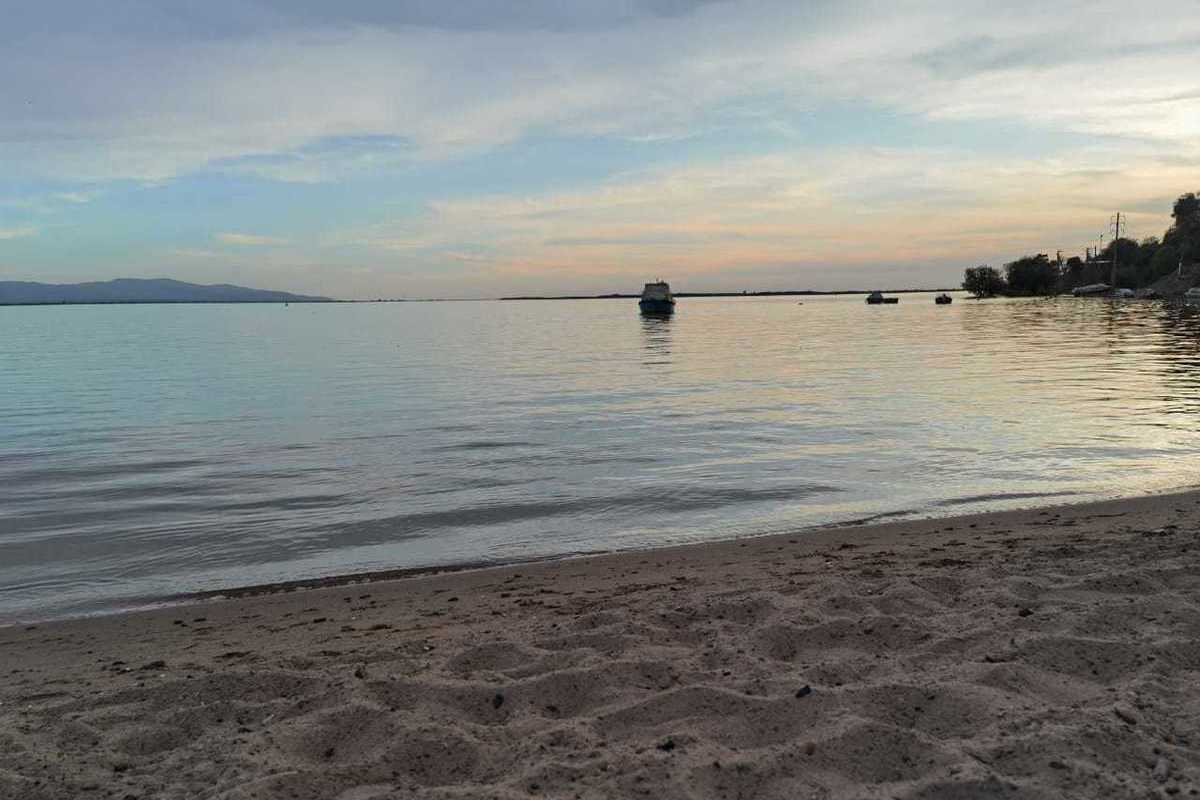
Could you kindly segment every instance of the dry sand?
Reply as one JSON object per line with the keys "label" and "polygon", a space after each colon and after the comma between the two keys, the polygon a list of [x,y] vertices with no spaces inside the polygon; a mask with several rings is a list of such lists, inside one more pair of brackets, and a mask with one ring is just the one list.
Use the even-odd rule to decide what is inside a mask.
{"label": "dry sand", "polygon": [[743,798],[1189,797],[1200,791],[1200,493],[1052,509],[855,528],[235,599],[112,617],[0,630],[0,794],[4,798],[474,798],[582,797]]}

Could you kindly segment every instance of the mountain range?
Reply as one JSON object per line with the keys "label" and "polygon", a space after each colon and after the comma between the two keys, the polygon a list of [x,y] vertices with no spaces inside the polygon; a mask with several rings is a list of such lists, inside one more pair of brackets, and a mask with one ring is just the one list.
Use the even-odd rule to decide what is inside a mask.
{"label": "mountain range", "polygon": [[0,305],[73,304],[108,303],[235,303],[332,302],[331,298],[294,294],[281,291],[254,289],[227,284],[201,285],[169,279],[143,279],[124,278],[107,281],[70,284],[52,284],[18,281],[0,281]]}

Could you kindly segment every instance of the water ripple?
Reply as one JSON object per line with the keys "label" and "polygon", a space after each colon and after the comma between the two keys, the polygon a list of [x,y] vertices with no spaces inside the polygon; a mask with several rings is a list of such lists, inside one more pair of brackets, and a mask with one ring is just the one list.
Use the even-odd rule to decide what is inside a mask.
{"label": "water ripple", "polygon": [[934,303],[915,294],[886,309],[866,308],[859,298],[685,300],[673,319],[645,319],[626,301],[341,305],[287,310],[247,306],[0,309],[0,598],[0,620],[116,606],[130,598],[361,570],[537,556],[698,540],[923,513],[949,513],[1146,491],[1193,483],[1200,438],[1200,317],[1187,308],[1071,299]]}

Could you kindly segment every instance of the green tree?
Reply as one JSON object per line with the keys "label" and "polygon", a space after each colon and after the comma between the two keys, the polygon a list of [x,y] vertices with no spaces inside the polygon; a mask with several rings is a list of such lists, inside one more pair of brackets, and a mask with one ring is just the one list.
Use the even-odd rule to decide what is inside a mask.
{"label": "green tree", "polygon": [[1070,256],[1061,269],[1062,277],[1066,284],[1071,287],[1082,284],[1084,280],[1086,265],[1083,259],[1078,256]]}
{"label": "green tree", "polygon": [[1005,290],[1005,282],[999,271],[992,267],[986,265],[982,265],[973,268],[969,268],[964,271],[964,277],[962,288],[977,298],[991,297],[1001,293]]}
{"label": "green tree", "polygon": [[1136,264],[1137,286],[1145,286],[1162,277],[1154,272],[1154,258],[1163,245],[1157,237],[1150,236],[1143,239],[1139,244]]}
{"label": "green tree", "polygon": [[1179,197],[1174,204],[1172,212],[1173,224],[1164,237],[1164,244],[1174,245],[1183,261],[1188,262],[1200,259],[1200,198],[1194,193],[1187,193]]}
{"label": "green tree", "polygon": [[1150,271],[1153,276],[1153,280],[1157,280],[1175,271],[1178,267],[1180,260],[1180,254],[1178,248],[1171,244],[1163,243],[1155,252],[1150,263]]}
{"label": "green tree", "polygon": [[1177,226],[1200,225],[1200,199],[1195,192],[1182,195],[1177,199],[1173,207],[1172,216]]}
{"label": "green tree", "polygon": [[1060,276],[1057,264],[1050,261],[1047,254],[1039,254],[1035,256],[1026,256],[1005,265],[1006,279],[1009,291],[1017,294],[1040,295],[1054,294],[1057,290]]}
{"label": "green tree", "polygon": [[1117,286],[1125,288],[1136,288],[1153,280],[1148,278],[1150,260],[1160,244],[1156,238],[1148,239],[1141,243],[1134,240],[1123,237],[1109,243],[1100,254],[1100,260],[1111,262],[1115,251],[1118,267]]}

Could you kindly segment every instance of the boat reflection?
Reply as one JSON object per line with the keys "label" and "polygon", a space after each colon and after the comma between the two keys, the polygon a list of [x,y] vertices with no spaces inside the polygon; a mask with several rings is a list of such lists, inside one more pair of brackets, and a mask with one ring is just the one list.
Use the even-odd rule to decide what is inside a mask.
{"label": "boat reflection", "polygon": [[660,314],[643,312],[640,317],[643,340],[643,364],[650,366],[668,365],[672,363],[671,338],[671,329],[673,317],[670,313]]}

